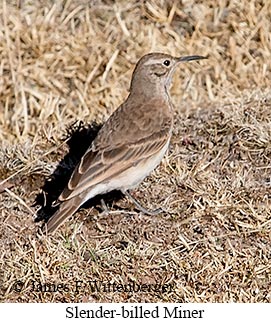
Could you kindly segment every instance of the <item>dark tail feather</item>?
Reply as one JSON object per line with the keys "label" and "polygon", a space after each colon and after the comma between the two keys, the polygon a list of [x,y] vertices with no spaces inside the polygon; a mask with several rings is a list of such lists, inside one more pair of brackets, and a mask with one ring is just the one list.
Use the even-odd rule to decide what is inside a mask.
{"label": "dark tail feather", "polygon": [[65,201],[63,201],[60,205],[60,207],[56,212],[48,221],[45,225],[43,231],[45,233],[52,233],[71,216],[78,210],[81,205],[81,197],[77,196],[69,200]]}

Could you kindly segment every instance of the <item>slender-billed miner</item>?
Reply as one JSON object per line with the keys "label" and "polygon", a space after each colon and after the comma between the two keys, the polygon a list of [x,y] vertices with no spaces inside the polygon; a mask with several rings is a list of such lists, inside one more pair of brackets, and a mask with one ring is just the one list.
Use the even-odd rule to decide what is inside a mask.
{"label": "slender-billed miner", "polygon": [[56,230],[63,222],[74,214],[85,202],[99,194],[103,194],[115,190],[119,190],[131,199],[139,210],[147,214],[158,214],[161,210],[150,210],[145,208],[130,194],[130,190],[138,186],[160,163],[169,146],[173,125],[173,107],[169,92],[173,73],[178,65],[183,62],[204,59],[208,57],[195,55],[176,58],[164,53],[151,53],[142,57],[138,62],[133,73],[128,96],[124,103],[120,105],[105,123],[73,172],[67,186],[60,195],[56,202],[60,207],[45,225],[44,231],[50,233]]}

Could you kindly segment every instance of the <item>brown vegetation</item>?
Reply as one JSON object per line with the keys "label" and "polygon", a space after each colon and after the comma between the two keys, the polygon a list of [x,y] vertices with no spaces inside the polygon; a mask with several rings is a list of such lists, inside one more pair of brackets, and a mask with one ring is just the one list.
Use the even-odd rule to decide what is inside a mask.
{"label": "brown vegetation", "polygon": [[[271,1],[185,1],[49,1],[4,1],[0,5],[0,219],[0,299],[6,302],[51,302],[56,301],[99,302],[271,302],[271,206],[271,100],[270,81],[271,41]],[[126,97],[133,66],[144,53],[160,51],[176,55],[210,55],[208,60],[198,63],[183,64],[176,74],[171,91],[175,106],[175,128],[170,150],[159,167],[135,192],[142,203],[148,207],[162,206],[165,212],[153,218],[138,212],[127,199],[114,199],[109,203],[108,212],[102,211],[98,203],[80,211],[51,237],[39,234],[40,223],[34,223],[36,213],[41,206],[34,204],[49,178],[71,148],[67,140],[67,129],[76,122],[83,121],[85,125],[102,123]],[[172,284],[172,289],[135,292],[104,290],[92,292],[86,285],[76,292],[76,281],[95,281],[120,284]],[[50,291],[41,293],[39,284],[50,284]],[[50,198],[48,189],[43,195]],[[35,280],[35,291],[30,289]],[[63,165],[59,173],[66,171]]]}

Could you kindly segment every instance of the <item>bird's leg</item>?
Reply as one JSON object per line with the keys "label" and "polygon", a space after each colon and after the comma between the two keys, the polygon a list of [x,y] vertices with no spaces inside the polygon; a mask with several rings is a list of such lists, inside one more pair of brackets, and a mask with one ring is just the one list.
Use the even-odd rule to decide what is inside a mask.
{"label": "bird's leg", "polygon": [[103,212],[105,215],[109,215],[109,210],[103,198],[101,198],[101,204],[103,211]]}
{"label": "bird's leg", "polygon": [[123,191],[121,192],[128,197],[135,205],[137,209],[148,215],[156,215],[162,212],[163,210],[160,208],[158,208],[154,210],[149,209],[145,208],[132,196],[128,190]]}

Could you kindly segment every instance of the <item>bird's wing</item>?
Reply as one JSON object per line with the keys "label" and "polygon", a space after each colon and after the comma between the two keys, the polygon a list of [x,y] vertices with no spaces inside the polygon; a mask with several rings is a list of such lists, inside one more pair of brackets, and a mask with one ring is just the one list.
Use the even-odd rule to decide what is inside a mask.
{"label": "bird's wing", "polygon": [[156,133],[147,138],[145,138],[135,143],[129,145],[127,144],[110,149],[97,152],[89,151],[85,154],[76,168],[71,177],[67,186],[58,199],[62,201],[72,198],[102,182],[108,181],[112,178],[120,174],[129,168],[136,166],[139,162],[152,156],[159,152],[167,143],[169,138],[168,130],[163,132]]}
{"label": "bird's wing", "polygon": [[113,177],[121,173],[130,167],[134,166],[140,161],[156,154],[167,142],[169,138],[172,125],[172,116],[166,103],[153,99],[146,103],[131,102],[129,99],[115,111],[100,130],[92,145],[82,158],[72,175],[68,185],[58,199],[62,201],[76,196],[82,192],[91,188],[99,183],[110,180]]}

